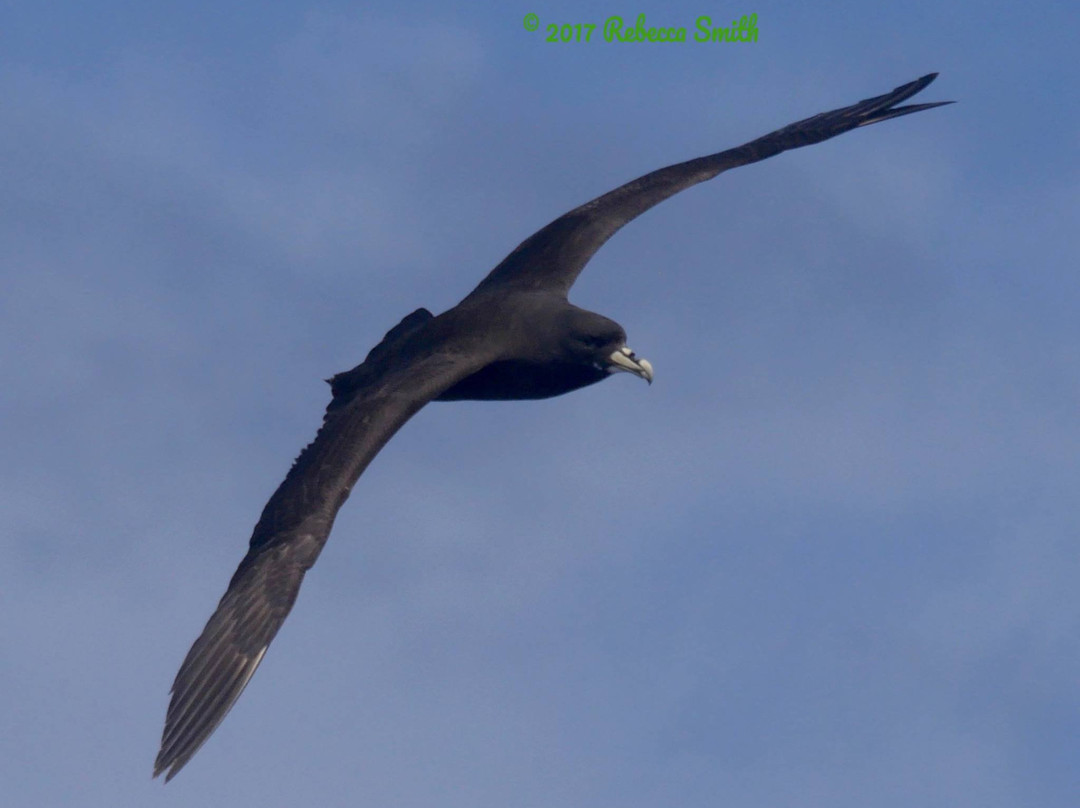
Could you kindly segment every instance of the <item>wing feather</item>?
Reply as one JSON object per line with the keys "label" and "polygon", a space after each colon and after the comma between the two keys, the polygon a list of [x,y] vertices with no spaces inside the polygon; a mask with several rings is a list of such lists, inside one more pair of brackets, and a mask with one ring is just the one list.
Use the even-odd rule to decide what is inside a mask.
{"label": "wing feather", "polygon": [[724,171],[766,159],[787,150],[821,142],[853,129],[953,102],[939,102],[896,107],[931,83],[938,74],[932,73],[885,94],[797,122],[736,148],[666,167],[636,179],[573,210],[552,222],[523,242],[480,283],[474,294],[500,287],[556,291],[565,295],[592,256],[620,228],[649,209],[684,189],[713,178]]}
{"label": "wing feather", "polygon": [[173,683],[160,750],[155,762],[154,777],[166,772],[166,782],[177,774],[219,725],[248,684],[296,600],[304,576],[324,547],[337,513],[358,477],[386,442],[418,410],[443,391],[480,368],[488,361],[477,352],[442,351],[429,351],[420,359],[402,362],[395,356],[396,367],[367,368],[359,375],[367,381],[333,400],[317,436],[297,459],[286,478],[268,502],[254,530],[247,553],[213,615],[189,651]]}

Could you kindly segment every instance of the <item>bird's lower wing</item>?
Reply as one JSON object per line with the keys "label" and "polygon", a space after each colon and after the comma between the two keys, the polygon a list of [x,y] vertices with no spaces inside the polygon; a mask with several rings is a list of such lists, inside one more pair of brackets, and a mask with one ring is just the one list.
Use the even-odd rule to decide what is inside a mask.
{"label": "bird's lower wing", "polygon": [[334,400],[315,440],[304,450],[266,506],[252,536],[248,554],[240,564],[216,610],[187,655],[173,683],[161,747],[154,766],[154,777],[167,771],[166,781],[174,777],[219,725],[246,686],[295,602],[303,578],[324,546],[337,513],[360,474],[393,434],[426,403],[487,363],[480,355],[434,352],[383,373],[361,389],[350,391],[348,400]]}
{"label": "bird's lower wing", "polygon": [[205,628],[188,653],[174,681],[161,746],[154,767],[154,777],[167,770],[166,782],[176,775],[212,733],[234,704],[258,667],[269,644],[283,623],[296,599],[305,569],[292,555],[287,545],[279,545],[267,551],[251,554],[246,557]]}
{"label": "bird's lower wing", "polygon": [[565,214],[527,239],[486,277],[474,294],[499,286],[527,289],[548,289],[566,294],[590,258],[620,228],[644,212],[682,190],[715,177],[723,171],[763,160],[787,150],[821,142],[853,129],[953,102],[942,102],[896,106],[921,91],[938,76],[933,73],[897,88],[889,93],[797,122],[736,148],[666,167],[636,179]]}

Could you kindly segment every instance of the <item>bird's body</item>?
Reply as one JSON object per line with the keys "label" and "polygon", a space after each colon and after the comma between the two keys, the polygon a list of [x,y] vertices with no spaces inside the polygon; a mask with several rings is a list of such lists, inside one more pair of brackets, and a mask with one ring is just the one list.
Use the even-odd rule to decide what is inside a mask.
{"label": "bird's body", "polygon": [[612,320],[569,304],[567,292],[592,255],[622,226],[671,195],[734,167],[762,160],[786,150],[822,141],[854,128],[940,105],[936,103],[896,107],[934,80],[933,73],[882,96],[798,122],[742,146],[652,172],[565,214],[523,242],[458,305],[437,317],[422,308],[403,318],[369,354],[362,364],[331,379],[332,398],[316,438],[305,448],[264,508],[243,558],[216,610],[187,655],[175,680],[154,775],[174,776],[208,738],[238,698],[294,604],[306,571],[314,564],[328,538],[337,513],[362,472],[394,433],[429,401],[542,399],[558,395],[598,382],[616,371],[627,371],[652,382],[652,367],[627,348],[625,331]]}

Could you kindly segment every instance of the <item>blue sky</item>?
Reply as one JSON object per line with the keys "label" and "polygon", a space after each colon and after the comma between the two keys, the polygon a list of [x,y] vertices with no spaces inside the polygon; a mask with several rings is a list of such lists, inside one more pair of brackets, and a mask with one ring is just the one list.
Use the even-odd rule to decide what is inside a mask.
{"label": "blue sky", "polygon": [[[1005,4],[737,5],[549,3],[481,5],[216,4],[25,4],[0,11],[0,357],[2,361],[0,499],[0,783],[10,805],[765,806],[1073,806],[1080,786],[1080,605],[1078,553],[1080,112],[1075,98],[1075,5],[1045,3],[1036,17]],[[550,402],[433,404],[406,426],[362,476],[293,612],[236,709],[170,786],[149,779],[173,674],[222,593],[265,501],[317,427],[329,393],[322,379],[352,366],[408,311],[449,308],[521,240],[564,211],[651,169],[732,146],[804,117],[878,94],[934,69],[943,74],[919,99],[960,101],[738,170],[668,201],[625,228],[596,256],[573,291],[573,302],[616,318],[657,372],[651,389],[628,375]],[[601,23],[613,14],[672,26],[757,12],[760,42],[750,45],[548,44],[521,25],[528,11],[547,22]]]}

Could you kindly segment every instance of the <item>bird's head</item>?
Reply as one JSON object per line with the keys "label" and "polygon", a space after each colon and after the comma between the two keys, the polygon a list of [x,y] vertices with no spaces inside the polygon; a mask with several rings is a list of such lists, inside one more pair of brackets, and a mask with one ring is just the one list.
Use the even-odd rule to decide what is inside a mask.
{"label": "bird's head", "polygon": [[648,360],[640,358],[626,346],[626,333],[620,325],[607,317],[587,311],[576,309],[571,312],[569,327],[565,332],[566,336],[565,348],[578,363],[591,365],[598,370],[610,374],[622,371],[629,372],[651,383],[653,379],[653,369]]}

